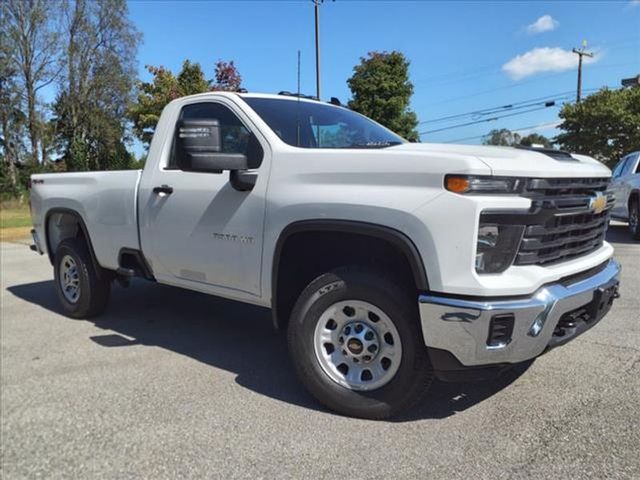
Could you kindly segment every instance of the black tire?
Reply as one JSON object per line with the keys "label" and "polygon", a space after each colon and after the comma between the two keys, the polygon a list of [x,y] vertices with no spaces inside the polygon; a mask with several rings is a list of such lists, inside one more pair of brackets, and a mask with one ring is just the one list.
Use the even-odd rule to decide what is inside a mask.
{"label": "black tire", "polygon": [[633,198],[630,203],[629,208],[629,229],[633,239],[636,240],[640,240],[640,202],[637,198]]}
{"label": "black tire", "polygon": [[[296,372],[304,385],[317,400],[330,409],[344,415],[370,419],[382,419],[396,415],[411,408],[423,397],[433,380],[433,372],[419,323],[417,300],[376,271],[361,269],[357,267],[345,267],[320,276],[311,282],[301,294],[293,310],[288,327],[288,346]],[[357,300],[366,302],[382,310],[392,321],[400,337],[402,349],[400,365],[391,380],[377,389],[364,391],[351,389],[336,382],[324,371],[315,353],[314,344],[315,328],[323,313],[335,303]]]}
{"label": "black tire", "polygon": [[[54,279],[58,297],[67,315],[74,318],[88,318],[101,314],[106,308],[110,293],[110,278],[104,273],[98,277],[91,256],[85,241],[79,238],[70,238],[62,241],[55,252],[54,265]],[[77,300],[73,302],[66,297],[63,291],[61,279],[61,263],[66,256],[70,256],[76,263],[79,280],[79,294]]]}

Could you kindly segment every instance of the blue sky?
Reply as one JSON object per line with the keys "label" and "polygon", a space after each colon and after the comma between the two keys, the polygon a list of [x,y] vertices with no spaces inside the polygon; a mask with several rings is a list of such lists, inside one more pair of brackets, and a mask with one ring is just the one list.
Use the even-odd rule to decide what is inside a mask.
{"label": "blue sky", "polygon": [[[575,100],[577,56],[566,53],[587,39],[589,50],[596,52],[595,58],[584,67],[583,84],[586,93],[602,86],[619,87],[620,79],[640,74],[640,0],[527,2],[455,1],[444,2],[362,1],[326,1],[321,7],[321,45],[322,97],[336,96],[344,102],[351,96],[346,81],[360,57],[373,50],[400,50],[411,60],[410,75],[415,87],[412,105],[420,121],[431,121],[418,126],[421,132],[489,118],[496,115],[459,117],[449,122],[431,122],[441,117],[541,98],[557,99],[557,103]],[[141,79],[149,80],[144,64],[161,65],[177,71],[186,58],[200,63],[208,76],[213,77],[213,63],[219,59],[234,60],[243,78],[243,85],[250,91],[273,92],[296,89],[296,60],[298,48],[302,53],[301,80],[303,93],[315,94],[314,18],[312,1],[156,1],[134,0],[129,2],[130,17],[144,36],[138,55]],[[559,108],[543,108],[531,101],[531,106],[510,111],[519,114],[493,121],[422,135],[422,141],[480,143],[480,136],[495,128],[521,129],[530,127],[546,135],[553,135]]]}

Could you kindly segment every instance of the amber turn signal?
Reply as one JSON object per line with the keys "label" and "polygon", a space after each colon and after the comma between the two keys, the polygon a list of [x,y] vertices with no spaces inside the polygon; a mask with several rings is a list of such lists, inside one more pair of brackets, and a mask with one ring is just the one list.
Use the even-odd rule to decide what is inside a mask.
{"label": "amber turn signal", "polygon": [[467,177],[448,176],[446,179],[446,189],[455,193],[464,193],[469,190],[470,182],[469,178]]}

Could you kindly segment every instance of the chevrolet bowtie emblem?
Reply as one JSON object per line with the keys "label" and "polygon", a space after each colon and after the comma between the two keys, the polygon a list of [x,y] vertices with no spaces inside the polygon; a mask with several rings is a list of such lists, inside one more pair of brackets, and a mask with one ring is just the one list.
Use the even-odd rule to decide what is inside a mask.
{"label": "chevrolet bowtie emblem", "polygon": [[594,213],[598,214],[602,212],[606,209],[607,205],[607,198],[601,193],[597,191],[596,195],[590,198],[589,207]]}

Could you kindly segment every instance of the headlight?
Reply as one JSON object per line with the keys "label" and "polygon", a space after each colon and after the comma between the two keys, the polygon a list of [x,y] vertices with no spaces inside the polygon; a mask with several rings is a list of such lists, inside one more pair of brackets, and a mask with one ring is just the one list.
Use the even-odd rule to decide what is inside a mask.
{"label": "headlight", "polygon": [[524,182],[521,178],[507,177],[477,176],[451,175],[446,175],[444,185],[446,189],[452,192],[460,194],[470,194],[474,193],[485,194],[517,193],[521,191]]}
{"label": "headlight", "polygon": [[507,225],[485,224],[481,223],[479,227],[478,232],[475,267],[478,273],[482,274],[495,273],[499,273],[507,269],[513,262],[523,233],[524,227],[519,225]]}

